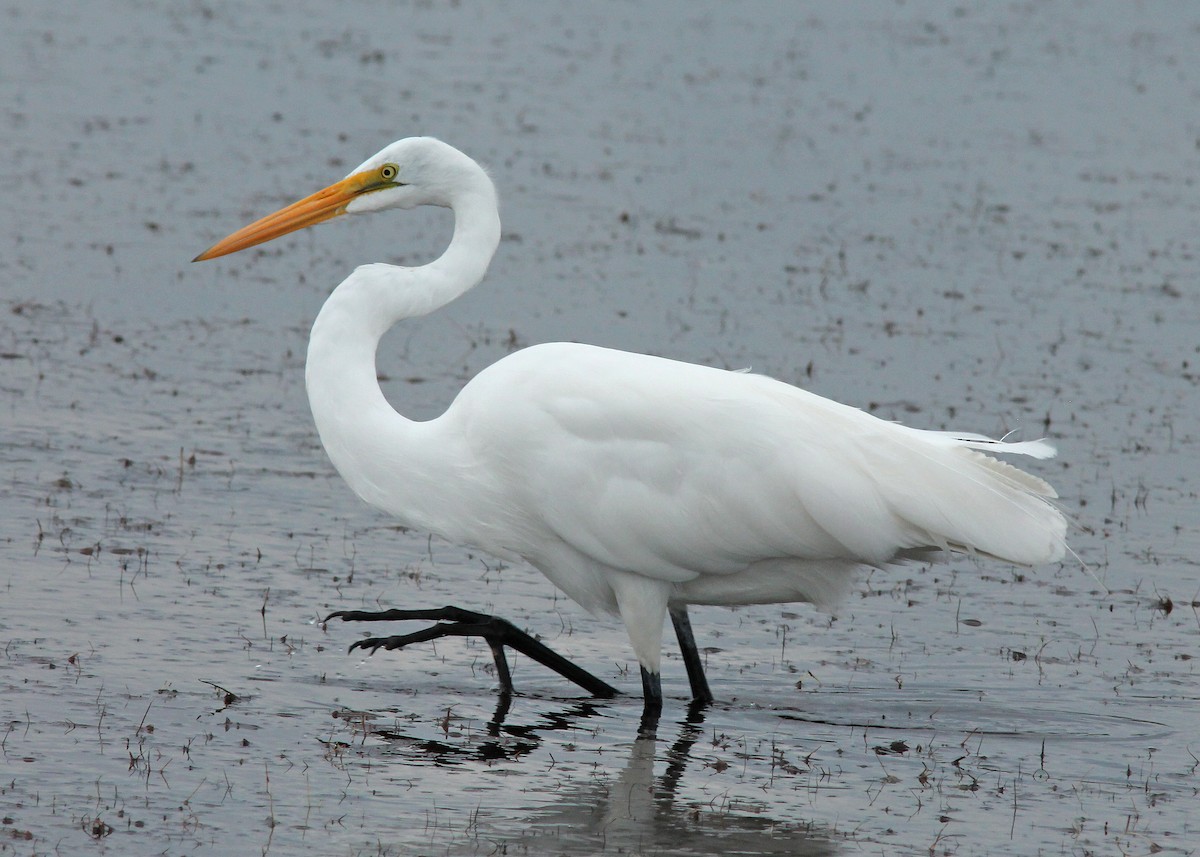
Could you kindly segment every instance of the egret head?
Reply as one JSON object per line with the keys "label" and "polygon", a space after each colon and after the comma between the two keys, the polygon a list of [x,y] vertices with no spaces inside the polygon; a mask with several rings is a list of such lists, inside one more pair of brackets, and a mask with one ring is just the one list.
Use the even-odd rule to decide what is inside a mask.
{"label": "egret head", "polygon": [[452,146],[432,137],[411,137],[394,142],[356,168],[344,181],[351,182],[364,177],[369,184],[346,205],[346,213],[357,213],[394,208],[408,209],[422,205],[451,206],[454,196],[476,180],[480,170],[477,164]]}
{"label": "egret head", "polygon": [[485,187],[494,194],[490,181],[473,161],[451,146],[431,137],[413,137],[394,142],[367,160],[342,180],[237,231],[196,257],[195,261],[215,258],[260,244],[299,229],[326,221],[347,213],[359,213],[394,208],[408,209],[422,205],[452,206],[458,195],[475,188]]}

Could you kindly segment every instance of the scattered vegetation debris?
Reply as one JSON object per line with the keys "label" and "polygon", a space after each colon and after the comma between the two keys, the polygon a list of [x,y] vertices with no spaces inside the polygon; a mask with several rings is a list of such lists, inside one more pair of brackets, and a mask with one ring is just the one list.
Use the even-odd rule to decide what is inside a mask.
{"label": "scattered vegetation debris", "polygon": [[877,745],[872,748],[877,755],[902,755],[908,753],[910,748],[906,741],[902,740],[896,740],[889,743],[886,747],[882,745]]}
{"label": "scattered vegetation debris", "polygon": [[205,680],[200,680],[204,683],[209,685],[222,694],[222,707],[228,707],[240,701],[240,697],[227,689],[213,682]]}

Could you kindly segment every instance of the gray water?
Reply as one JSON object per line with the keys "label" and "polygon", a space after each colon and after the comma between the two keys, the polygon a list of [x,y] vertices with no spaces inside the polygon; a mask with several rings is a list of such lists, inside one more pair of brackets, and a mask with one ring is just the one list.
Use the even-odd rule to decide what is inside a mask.
{"label": "gray water", "polygon": [[[0,211],[0,457],[4,482],[0,543],[0,854],[821,854],[1196,854],[1200,759],[1197,374],[1200,363],[1196,179],[1200,158],[1200,12],[1191,4],[612,4],[583,11],[569,4],[28,2],[0,7],[0,84],[5,204]],[[1059,488],[1080,562],[1030,570],[965,558],[870,573],[834,618],[800,605],[694,611],[718,704],[690,720],[679,658],[665,662],[666,715],[656,741],[637,739],[639,681],[622,629],[573,606],[536,573],[397,526],[353,497],[327,463],[312,426],[302,385],[307,329],[330,288],[359,261],[431,259],[449,239],[448,216],[424,211],[325,226],[213,264],[187,261],[229,230],[338,178],[388,141],[412,134],[436,134],[489,165],[502,195],[505,240],[485,284],[435,316],[393,331],[379,356],[387,395],[415,417],[438,413],[472,374],[526,343],[573,339],[769,374],[910,425],[1051,437],[1060,457],[1030,466]],[[368,658],[345,651],[362,629],[318,622],[331,609],[449,604],[503,614],[633,695],[614,701],[590,701],[534,663],[514,661],[518,696],[502,711],[486,646],[461,640]]]}

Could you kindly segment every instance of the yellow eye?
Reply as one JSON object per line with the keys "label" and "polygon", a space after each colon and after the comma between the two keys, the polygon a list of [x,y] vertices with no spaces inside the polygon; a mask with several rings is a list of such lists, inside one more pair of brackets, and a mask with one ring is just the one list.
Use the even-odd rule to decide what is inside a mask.
{"label": "yellow eye", "polygon": [[389,163],[382,166],[379,171],[380,177],[385,181],[393,181],[398,174],[398,167],[394,164]]}

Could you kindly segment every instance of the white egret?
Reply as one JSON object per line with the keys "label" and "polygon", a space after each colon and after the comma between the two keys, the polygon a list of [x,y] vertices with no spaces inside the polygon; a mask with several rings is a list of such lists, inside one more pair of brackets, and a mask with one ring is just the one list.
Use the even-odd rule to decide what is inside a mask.
{"label": "white egret", "polygon": [[[226,237],[196,259],[215,258],[345,214],[430,205],[449,207],[456,214],[452,240],[441,258],[417,268],[374,263],[358,267],[332,292],[312,327],[306,370],[308,396],[321,440],[335,467],[359,496],[405,523],[507,559],[524,558],[585,609],[620,615],[640,666],[647,715],[661,710],[660,660],[665,617],[672,616],[695,699],[712,700],[687,617],[688,604],[835,603],[862,566],[880,566],[941,549],[981,554],[1024,566],[1050,562],[1064,556],[1066,521],[1047,482],[988,455],[1005,452],[1047,459],[1055,450],[1044,441],[1004,442],[973,434],[918,430],[886,421],[770,378],[580,344],[542,344],[518,351],[479,373],[435,420],[412,421],[393,410],[378,386],[375,358],[380,337],[397,322],[435,311],[478,283],[484,277],[501,235],[495,186],[477,162],[435,138],[409,138],[392,143],[340,181]],[[413,634],[357,642],[371,651],[449,635],[483,635],[496,653],[501,686],[512,689],[501,647],[512,645],[599,695],[616,691],[499,619],[455,609],[333,613],[347,620],[400,618],[444,621]]]}

